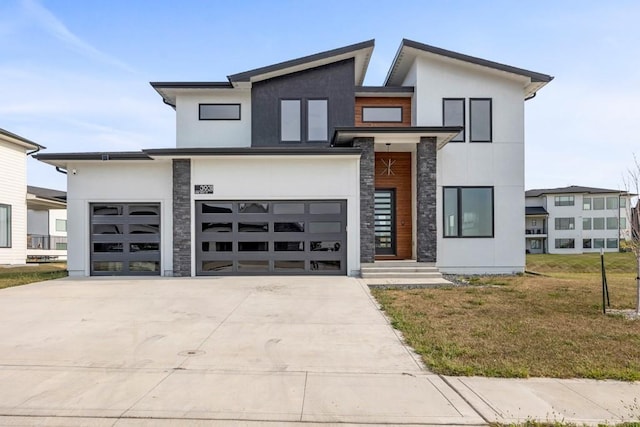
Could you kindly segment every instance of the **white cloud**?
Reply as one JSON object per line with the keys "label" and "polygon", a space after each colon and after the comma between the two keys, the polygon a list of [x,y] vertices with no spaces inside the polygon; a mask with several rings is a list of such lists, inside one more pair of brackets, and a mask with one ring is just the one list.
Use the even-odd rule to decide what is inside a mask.
{"label": "white cloud", "polygon": [[136,72],[133,68],[116,58],[97,49],[74,34],[52,13],[36,0],[22,0],[22,4],[25,10],[42,28],[61,41],[67,46],[73,50],[87,57],[100,62],[114,66],[129,72]]}

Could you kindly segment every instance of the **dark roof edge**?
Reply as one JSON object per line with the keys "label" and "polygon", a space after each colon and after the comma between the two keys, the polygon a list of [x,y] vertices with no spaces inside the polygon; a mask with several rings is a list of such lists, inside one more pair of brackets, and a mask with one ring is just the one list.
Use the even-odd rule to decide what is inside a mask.
{"label": "dark roof edge", "polygon": [[402,93],[414,93],[415,90],[413,86],[355,86],[355,92],[387,93],[395,93],[393,92]]}
{"label": "dark roof edge", "polygon": [[4,129],[0,128],[0,134],[20,141],[21,142],[25,144],[30,145],[35,149],[42,150],[40,149],[45,149],[46,147],[20,136]]}
{"label": "dark roof edge", "polygon": [[315,147],[242,147],[238,148],[232,147],[223,147],[221,148],[183,148],[161,149],[151,149],[143,150],[143,152],[151,156],[183,156],[230,155],[331,155],[360,154],[362,150],[351,148]]}
{"label": "dark roof edge", "polygon": [[605,189],[592,187],[572,186],[564,187],[544,189],[531,189],[525,191],[525,197],[538,197],[547,194],[605,194],[609,193],[612,194],[631,195],[633,194],[625,190]]}
{"label": "dark roof edge", "polygon": [[250,78],[254,76],[292,67],[311,62],[329,58],[347,53],[352,51],[356,51],[374,46],[375,41],[373,39],[362,42],[343,47],[322,52],[299,58],[282,62],[275,64],[227,76],[230,82],[250,81]]}
{"label": "dark roof edge", "polygon": [[531,78],[532,82],[550,82],[554,77],[549,75],[520,68],[480,58],[432,46],[407,39],[403,39],[385,80],[386,86],[396,65],[403,47],[405,46],[431,53],[474,64],[491,68],[511,73],[525,76]]}
{"label": "dark roof edge", "polygon": [[196,88],[233,88],[233,85],[229,82],[150,82],[150,84],[154,89],[173,88],[179,89]]}
{"label": "dark roof edge", "polygon": [[334,133],[391,133],[444,133],[459,132],[463,130],[463,127],[459,126],[415,126],[407,127],[391,126],[389,127],[335,127]]}
{"label": "dark roof edge", "polygon": [[32,156],[38,160],[102,160],[106,161],[111,160],[152,160],[148,155],[143,152],[90,152],[86,153],[45,153]]}

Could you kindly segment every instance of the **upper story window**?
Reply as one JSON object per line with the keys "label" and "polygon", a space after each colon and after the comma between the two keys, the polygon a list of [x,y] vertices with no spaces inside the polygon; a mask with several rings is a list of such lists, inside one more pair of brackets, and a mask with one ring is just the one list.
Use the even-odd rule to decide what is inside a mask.
{"label": "upper story window", "polygon": [[61,232],[66,232],[67,230],[67,220],[61,219],[56,219],[55,226],[56,231]]}
{"label": "upper story window", "polygon": [[590,198],[583,198],[583,210],[591,210],[592,206],[592,199]]}
{"label": "upper story window", "polygon": [[470,118],[470,142],[492,142],[492,99],[488,98],[472,98],[469,100]]}
{"label": "upper story window", "polygon": [[11,248],[11,205],[0,204],[0,248]]}
{"label": "upper story window", "polygon": [[573,195],[568,195],[570,196],[555,196],[555,206],[574,206],[575,199]]}
{"label": "upper story window", "polygon": [[555,218],[555,230],[573,230],[575,227],[575,220],[572,216],[567,218]]}
{"label": "upper story window", "polygon": [[328,141],[328,101],[325,99],[320,99],[318,100],[307,100],[307,141]]}
{"label": "upper story window", "polygon": [[[280,137],[282,142],[303,142],[303,134],[307,142],[328,141],[328,101],[325,99],[309,99],[303,104],[302,100],[298,99],[284,99],[280,101],[280,116],[281,120],[280,129],[281,134]],[[303,131],[303,125],[307,128]],[[306,120],[302,119],[306,116]]]}
{"label": "upper story window", "polygon": [[443,187],[443,194],[444,201],[443,205],[444,237],[448,238],[457,237],[493,237],[494,233],[494,225],[493,214],[494,208],[493,187]]}
{"label": "upper story window", "polygon": [[465,132],[464,128],[465,124],[465,98],[443,98],[443,126],[458,126],[463,127],[463,130],[450,141],[452,142],[465,142]]}
{"label": "upper story window", "polygon": [[403,115],[402,106],[394,107],[368,106],[366,107],[362,107],[362,122],[373,122],[396,123],[401,123]]}
{"label": "upper story window", "polygon": [[619,207],[622,208],[626,208],[626,199],[623,197],[622,196],[619,200]]}
{"label": "upper story window", "polygon": [[241,108],[240,104],[199,104],[199,120],[240,120]]}
{"label": "upper story window", "polygon": [[603,197],[594,197],[592,200],[592,209],[595,210],[604,210],[605,206],[605,198]]}
{"label": "upper story window", "polygon": [[301,142],[301,100],[281,100],[281,140],[287,142]]}
{"label": "upper story window", "polygon": [[618,198],[617,196],[615,197],[607,197],[606,200],[606,208],[609,209],[619,209]]}

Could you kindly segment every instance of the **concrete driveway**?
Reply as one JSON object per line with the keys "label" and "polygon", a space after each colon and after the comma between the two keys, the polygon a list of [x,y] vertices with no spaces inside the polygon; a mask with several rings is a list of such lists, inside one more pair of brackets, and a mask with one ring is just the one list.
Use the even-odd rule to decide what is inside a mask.
{"label": "concrete driveway", "polygon": [[343,277],[234,277],[198,279],[64,279],[1,290],[0,298],[0,425],[97,425],[101,426],[184,425],[240,425],[297,423],[442,424],[483,424],[482,418],[439,377],[424,370],[416,358],[397,336],[360,280]]}

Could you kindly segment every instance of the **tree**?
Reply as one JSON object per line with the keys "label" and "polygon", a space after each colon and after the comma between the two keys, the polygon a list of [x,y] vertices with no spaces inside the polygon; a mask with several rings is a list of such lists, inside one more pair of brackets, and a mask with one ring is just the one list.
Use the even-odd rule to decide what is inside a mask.
{"label": "tree", "polygon": [[[636,283],[637,287],[636,294],[636,315],[640,315],[640,203],[637,199],[634,207],[631,198],[626,206],[627,212],[627,217],[630,224],[630,230],[628,235],[624,236],[627,240],[627,245],[635,255],[636,261]],[[628,169],[627,174],[624,180],[627,193],[636,196],[640,194],[640,162],[634,153],[632,167]]]}

